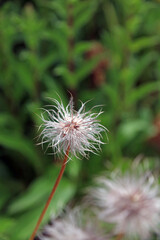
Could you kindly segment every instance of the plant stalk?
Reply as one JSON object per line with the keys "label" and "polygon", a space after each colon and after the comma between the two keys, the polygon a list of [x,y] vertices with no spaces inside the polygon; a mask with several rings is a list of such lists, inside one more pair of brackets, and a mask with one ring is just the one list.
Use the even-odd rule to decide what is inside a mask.
{"label": "plant stalk", "polygon": [[124,233],[120,233],[116,236],[116,240],[122,240],[124,236]]}
{"label": "plant stalk", "polygon": [[68,148],[67,148],[65,156],[62,164],[61,169],[58,176],[56,181],[51,192],[49,197],[41,214],[33,231],[31,236],[29,240],[34,240],[34,238],[39,227],[47,210],[51,201],[58,186],[63,175],[66,165],[66,163],[68,158],[70,147],[69,145]]}

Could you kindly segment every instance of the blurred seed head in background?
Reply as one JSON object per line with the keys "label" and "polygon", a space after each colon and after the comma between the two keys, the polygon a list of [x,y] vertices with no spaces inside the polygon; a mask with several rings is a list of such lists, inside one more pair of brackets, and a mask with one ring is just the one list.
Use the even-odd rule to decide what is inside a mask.
{"label": "blurred seed head in background", "polygon": [[151,231],[158,232],[158,225],[160,221],[160,194],[158,186],[155,182],[154,178],[151,176],[148,178],[144,175],[140,177],[135,174],[129,174],[129,173],[123,176],[114,177],[114,179],[108,179],[104,177],[98,178],[97,182],[99,186],[94,188],[90,189],[89,194],[89,198],[91,198],[92,203],[99,208],[98,213],[98,217],[104,221],[110,223],[116,224],[115,231],[118,235],[120,233],[129,236],[133,236],[138,235],[142,238],[146,238],[150,235]]}
{"label": "blurred seed head in background", "polygon": [[43,230],[41,234],[38,236],[39,240],[89,240],[102,240],[106,239],[106,237],[104,238],[98,229],[97,230],[96,222],[93,222],[93,218],[86,218],[82,213],[82,209],[78,208],[69,211],[63,216],[60,217],[56,219],[52,219],[50,223],[51,224],[46,225]]}

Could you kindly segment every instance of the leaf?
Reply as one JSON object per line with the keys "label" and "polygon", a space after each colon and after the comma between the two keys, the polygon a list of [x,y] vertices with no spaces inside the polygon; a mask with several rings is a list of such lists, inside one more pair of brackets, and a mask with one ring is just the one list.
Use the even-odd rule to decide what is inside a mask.
{"label": "leaf", "polygon": [[72,164],[68,164],[67,168],[67,172],[71,177],[72,178],[77,179],[78,176],[82,165],[82,163],[81,159],[76,159],[76,157],[72,157],[71,161],[70,159],[71,163]]}
{"label": "leaf", "polygon": [[[65,59],[67,58],[68,50],[68,42],[67,38],[66,29],[65,31],[63,27],[61,30],[59,26],[56,26],[58,27],[54,29],[54,35],[52,32],[51,39],[55,44],[58,47],[54,49],[56,50],[54,50],[57,57],[57,59]],[[58,55],[57,53],[58,51]]]}
{"label": "leaf", "polygon": [[0,209],[3,207],[7,200],[11,197],[12,193],[7,185],[7,183],[6,182],[1,180],[0,187],[0,192],[4,194],[1,194],[0,203]]}
{"label": "leaf", "polygon": [[[27,211],[17,219],[16,226],[14,226],[11,230],[12,234],[11,235],[11,240],[23,240],[27,238],[29,238],[29,236],[33,230],[33,229],[38,218],[43,208],[47,198],[43,198],[40,202],[39,200],[36,205],[31,209]],[[46,213],[44,218],[43,223],[45,222],[51,218],[51,214],[58,214],[65,206],[68,201],[72,198],[74,193],[75,193],[75,186],[73,182],[69,181],[65,178],[63,178],[57,190],[52,202],[51,203]],[[41,191],[45,190],[41,188],[40,191]]]}
{"label": "leaf", "polygon": [[48,4],[48,7],[53,10],[56,14],[57,15],[60,17],[65,19],[67,15],[66,7],[66,3],[63,1],[52,1],[44,2],[42,1],[43,6],[45,3],[45,5]]}
{"label": "leaf", "polygon": [[118,98],[119,100],[119,95],[117,93],[116,89],[111,86],[113,85],[108,85],[110,84],[103,86],[102,90],[109,99],[109,102],[111,102],[111,105],[114,110],[115,106],[117,109]]}
{"label": "leaf", "polygon": [[6,133],[2,133],[1,131],[0,136],[0,145],[1,145],[9,149],[11,149],[16,151],[22,154],[22,156],[26,159],[34,166],[36,170],[38,170],[42,169],[42,164],[40,160],[39,159],[38,155],[35,150],[34,147],[29,140],[22,137],[17,134],[13,134],[13,133],[10,134]]}
{"label": "leaf", "polygon": [[159,56],[156,52],[152,51],[151,51],[148,53],[143,55],[143,56],[133,60],[130,65],[131,65],[129,69],[130,71],[130,76],[129,80],[127,84],[131,87],[138,79],[148,66],[154,61],[159,58]]}
{"label": "leaf", "polygon": [[57,61],[57,55],[52,53],[53,54],[48,54],[48,56],[47,56],[41,60],[40,64],[41,66],[41,71],[42,73],[46,71],[47,69],[48,68],[52,65]]}
{"label": "leaf", "polygon": [[87,2],[83,1],[85,2],[81,2],[81,4],[77,4],[75,7],[74,12],[74,30],[77,31],[85,25],[86,25],[89,20],[91,20],[93,15],[97,8],[97,4],[94,4],[96,3],[92,1],[89,5],[87,0]]}
{"label": "leaf", "polygon": [[[14,225],[15,221],[14,219],[5,217],[0,217],[0,234],[4,233],[8,233],[10,228]],[[1,238],[1,234],[0,236]]]}
{"label": "leaf", "polygon": [[159,43],[160,39],[159,37],[155,36],[153,37],[142,37],[139,39],[133,41],[130,47],[131,51],[135,52],[134,53],[144,49],[146,48],[153,47]]}
{"label": "leaf", "polygon": [[15,64],[16,70],[16,72],[18,76],[19,81],[21,85],[22,87],[23,85],[23,89],[27,90],[30,94],[32,94],[34,90],[34,82],[33,75],[30,70],[26,64],[27,63],[22,62],[18,62]]}
{"label": "leaf", "polygon": [[108,28],[112,31],[115,26],[118,25],[118,17],[116,13],[115,7],[114,7],[113,3],[112,3],[108,1],[106,1],[106,2],[103,9],[104,12],[104,16],[106,20]]}
{"label": "leaf", "polygon": [[157,92],[158,91],[159,93],[160,89],[160,83],[158,82],[154,82],[152,83],[153,82],[144,84],[141,86],[133,90],[131,94],[129,95],[127,99],[128,105],[132,105],[139,101],[140,100],[144,98],[150,94],[155,91]]}
{"label": "leaf", "polygon": [[87,77],[93,70],[97,65],[99,62],[101,58],[99,57],[95,57],[95,58],[88,60],[84,60],[83,62],[76,71],[75,75],[75,79],[76,78],[78,83],[79,83]]}
{"label": "leaf", "polygon": [[5,112],[6,113],[1,113],[0,116],[0,125],[1,127],[5,127],[7,122],[7,124],[10,123],[12,120],[12,124],[14,120],[15,121],[11,115],[9,113]]}
{"label": "leaf", "polygon": [[[29,211],[29,209],[36,207],[37,203],[43,202],[49,195],[52,189],[56,179],[60,170],[60,168],[54,166],[50,166],[50,167],[46,172],[45,176],[43,176],[34,181],[29,187],[26,191],[26,192],[21,194],[20,196],[16,197],[15,201],[12,201],[8,208],[8,214],[12,215],[17,214],[21,212]],[[69,180],[64,177],[61,179],[62,185],[66,185],[69,187],[70,183],[73,188],[75,184],[71,184]],[[57,190],[58,192],[59,190],[59,186]]]}
{"label": "leaf", "polygon": [[76,87],[77,85],[77,83],[74,72],[69,71],[68,67],[63,65],[60,66],[55,68],[54,71],[57,76],[61,76],[63,79],[63,80],[67,87],[72,88]]}
{"label": "leaf", "polygon": [[83,42],[79,42],[75,44],[74,51],[74,55],[76,56],[80,56],[86,52],[91,49],[92,45],[92,43],[90,42],[85,41]]}
{"label": "leaf", "polygon": [[47,168],[45,176],[40,177],[33,182],[24,193],[20,194],[8,207],[7,210],[8,214],[12,215],[17,214],[17,213],[26,211],[36,206],[38,201],[38,203],[43,200],[45,196],[49,194],[53,186],[54,181],[53,181],[58,175],[58,168],[51,166],[50,165],[49,171]]}
{"label": "leaf", "polygon": [[[59,95],[60,97],[61,95],[62,101],[62,102],[67,104],[68,100],[67,98],[66,100],[66,93],[64,89],[64,87],[63,89],[61,85],[57,80],[56,82],[54,78],[49,76],[50,75],[45,75],[44,77],[44,81],[46,88],[46,92],[43,93],[43,97],[45,101],[48,98],[55,98]],[[58,92],[58,95],[57,94]]]}
{"label": "leaf", "polygon": [[41,178],[34,181],[32,185],[27,189],[25,193],[23,193],[19,196],[9,205],[8,209],[8,213],[9,215],[18,214],[19,212],[23,212],[31,208],[36,207],[38,201],[38,204],[50,190],[51,192],[51,188],[53,184],[54,183],[50,182],[45,176],[45,178]]}
{"label": "leaf", "polygon": [[147,129],[149,129],[150,124],[147,120],[141,119],[133,119],[135,120],[126,121],[128,122],[123,122],[120,127],[117,134],[117,137],[122,146],[126,145],[133,141],[137,136],[140,133],[147,135],[148,133]]}

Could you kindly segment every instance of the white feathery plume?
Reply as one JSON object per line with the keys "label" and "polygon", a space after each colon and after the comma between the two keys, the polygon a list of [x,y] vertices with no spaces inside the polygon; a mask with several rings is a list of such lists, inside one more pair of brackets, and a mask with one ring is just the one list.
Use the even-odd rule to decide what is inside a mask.
{"label": "white feathery plume", "polygon": [[52,147],[55,153],[66,153],[67,148],[70,147],[70,152],[77,157],[77,153],[81,154],[81,155],[86,157],[86,151],[95,152],[100,146],[103,142],[100,140],[102,136],[101,135],[102,132],[108,130],[100,124],[97,118],[102,112],[96,113],[92,113],[92,109],[89,111],[85,112],[85,103],[83,103],[78,111],[74,110],[73,99],[72,95],[69,102],[66,108],[64,106],[61,100],[59,103],[56,99],[52,99],[55,104],[51,110],[44,110],[49,115],[47,120],[42,113],[41,118],[44,123],[40,126],[44,128],[42,132],[41,131],[42,140],[41,144],[48,143],[48,147]]}
{"label": "white feathery plume", "polygon": [[80,154],[86,157],[86,151],[92,151],[90,152],[96,151],[98,146],[100,149],[100,144],[103,143],[100,139],[101,139],[101,132],[108,130],[98,122],[97,117],[103,112],[95,113],[91,113],[93,108],[89,111],[85,113],[85,103],[83,103],[78,111],[75,111],[73,105],[73,97],[71,96],[69,103],[65,108],[61,100],[59,103],[57,100],[53,99],[54,104],[51,110],[44,110],[49,115],[47,120],[42,113],[41,117],[43,124],[39,127],[44,127],[40,135],[42,138],[41,144],[48,143],[48,147],[52,147],[54,153],[64,153],[64,159],[58,176],[52,190],[39,218],[29,240],[33,240],[38,229],[40,225],[51,201],[60,182],[63,175],[70,152],[76,156],[78,152]]}
{"label": "white feathery plume", "polygon": [[144,175],[140,178],[136,175],[131,175],[127,174],[121,177],[116,177],[113,179],[108,179],[104,177],[97,179],[98,187],[90,189],[89,194],[89,198],[92,203],[99,208],[98,213],[98,217],[102,220],[106,222],[115,223],[115,232],[118,234],[122,234],[128,236],[139,236],[144,239],[148,238],[152,231],[158,232],[158,224],[160,224],[160,194],[158,184],[156,184],[153,176],[147,179]]}
{"label": "white feathery plume", "polygon": [[[84,220],[84,217],[82,221],[82,214],[79,209],[74,209],[69,212],[64,216],[51,221],[50,225],[47,225],[37,239],[42,240],[107,240],[97,231],[97,227],[90,222],[85,223],[85,224],[81,222]],[[88,220],[91,221],[91,220],[92,219]]]}

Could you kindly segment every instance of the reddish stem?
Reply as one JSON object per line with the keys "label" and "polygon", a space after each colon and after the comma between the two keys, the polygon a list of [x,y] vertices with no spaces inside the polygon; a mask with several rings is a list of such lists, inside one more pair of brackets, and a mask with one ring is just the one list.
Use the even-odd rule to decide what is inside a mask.
{"label": "reddish stem", "polygon": [[116,240],[120,240],[123,239],[124,235],[124,233],[120,233],[116,236]]}
{"label": "reddish stem", "polygon": [[54,185],[50,195],[41,214],[34,229],[32,234],[29,240],[34,240],[34,238],[39,227],[47,210],[50,203],[58,186],[61,179],[63,175],[66,165],[67,160],[68,158],[70,147],[71,146],[69,146],[66,151],[66,153],[63,161],[62,166],[56,181]]}

